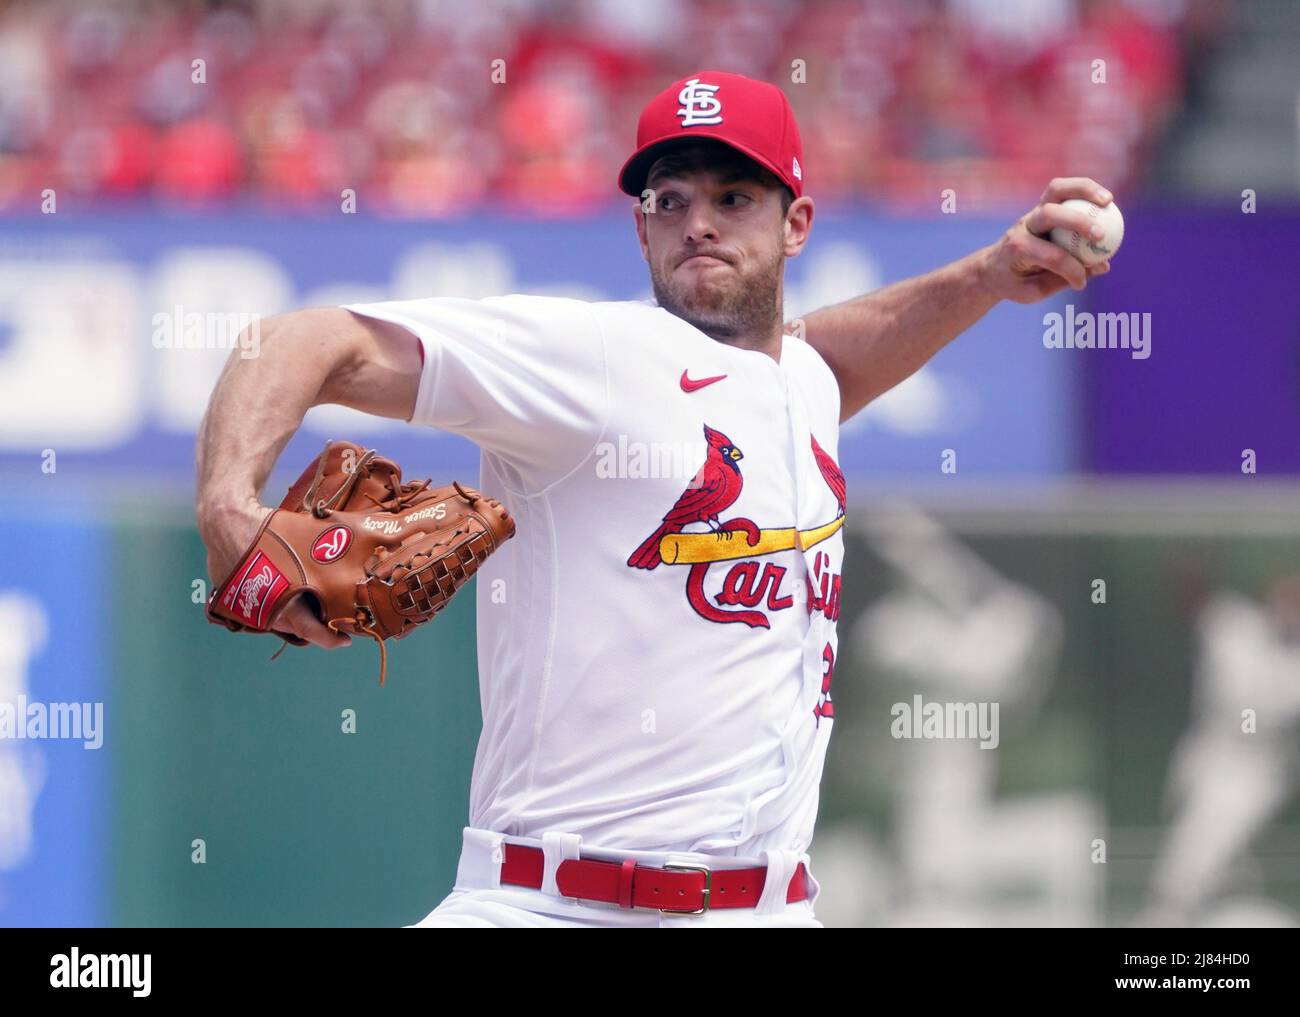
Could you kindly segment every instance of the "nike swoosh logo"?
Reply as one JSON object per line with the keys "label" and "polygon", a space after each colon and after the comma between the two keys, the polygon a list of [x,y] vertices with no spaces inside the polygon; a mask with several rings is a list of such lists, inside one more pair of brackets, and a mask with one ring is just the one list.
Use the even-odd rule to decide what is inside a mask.
{"label": "nike swoosh logo", "polygon": [[703,388],[714,383],[725,379],[728,375],[722,375],[695,380],[689,379],[687,370],[684,370],[680,380],[680,384],[683,391],[687,393],[691,393]]}

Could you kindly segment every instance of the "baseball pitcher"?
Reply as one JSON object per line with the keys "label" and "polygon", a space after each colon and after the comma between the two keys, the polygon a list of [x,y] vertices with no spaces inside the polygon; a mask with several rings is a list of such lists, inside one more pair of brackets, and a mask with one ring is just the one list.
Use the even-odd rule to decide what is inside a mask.
{"label": "baseball pitcher", "polygon": [[[1112,196],[1088,178],[1055,179],[1036,206],[995,243],[936,271],[818,311],[787,329],[782,317],[784,265],[808,244],[815,213],[793,109],[780,88],[735,74],[703,70],[671,85],[647,104],[617,185],[636,200],[630,209],[655,299],[599,302],[524,295],[396,301],[292,312],[263,321],[260,358],[232,357],[211,398],[198,441],[198,517],[214,581],[231,574],[269,516],[256,495],[310,406],[329,403],[465,435],[481,448],[480,488],[498,500],[517,532],[479,566],[477,635],[483,726],[474,763],[469,815],[454,889],[418,926],[694,927],[704,925],[820,927],[810,855],[823,763],[832,731],[846,495],[838,454],[838,425],[915,371],[1001,299],[1030,303],[1109,269],[1085,265],[1044,238],[1057,226],[1089,232],[1087,217],[1059,203],[1075,196],[1106,205]],[[291,641],[336,648],[351,638],[294,596],[274,625]],[[414,496],[391,487],[396,506]]]}

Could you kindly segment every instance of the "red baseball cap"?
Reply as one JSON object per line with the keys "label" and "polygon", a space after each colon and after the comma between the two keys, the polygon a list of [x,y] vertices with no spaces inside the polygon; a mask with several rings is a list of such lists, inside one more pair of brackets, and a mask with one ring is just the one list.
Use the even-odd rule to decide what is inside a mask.
{"label": "red baseball cap", "polygon": [[799,197],[803,194],[802,146],[797,124],[789,101],[778,86],[732,73],[704,70],[677,81],[652,99],[640,116],[637,129],[637,148],[621,169],[617,183],[623,192],[639,198],[653,162],[680,141],[706,137],[720,141],[770,170]]}

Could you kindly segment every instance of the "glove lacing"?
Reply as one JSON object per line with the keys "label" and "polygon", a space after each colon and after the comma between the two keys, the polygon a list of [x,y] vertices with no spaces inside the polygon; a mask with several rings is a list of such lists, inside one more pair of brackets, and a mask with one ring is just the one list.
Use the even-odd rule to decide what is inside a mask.
{"label": "glove lacing", "polygon": [[423,492],[427,489],[432,482],[431,478],[421,481],[404,483],[401,488],[394,491],[391,487],[389,497],[382,499],[377,499],[368,492],[362,492],[364,496],[375,505],[383,510],[395,512],[407,507]]}
{"label": "glove lacing", "polygon": [[345,618],[331,619],[326,623],[328,628],[339,634],[346,634],[338,626],[342,624],[353,626],[359,631],[366,633],[378,643],[381,654],[381,667],[379,679],[380,687],[384,685],[386,673],[387,656],[385,640],[376,630],[373,626],[366,625],[366,613],[358,609],[357,615],[352,618]]}

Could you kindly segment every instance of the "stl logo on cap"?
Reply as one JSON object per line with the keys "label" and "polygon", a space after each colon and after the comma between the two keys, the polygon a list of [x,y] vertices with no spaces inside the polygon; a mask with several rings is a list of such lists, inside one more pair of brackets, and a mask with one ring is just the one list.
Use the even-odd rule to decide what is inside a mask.
{"label": "stl logo on cap", "polygon": [[803,196],[805,175],[802,144],[792,108],[784,93],[776,85],[729,72],[705,69],[676,80],[654,96],[644,108],[637,123],[636,148],[618,174],[618,185],[625,193],[644,199],[649,170],[668,145],[676,145],[684,137],[711,138],[728,146],[772,172],[797,197]]}
{"label": "stl logo on cap", "polygon": [[681,106],[676,115],[683,118],[681,126],[685,127],[705,125],[714,125],[722,123],[721,102],[714,94],[720,86],[715,84],[701,84],[699,77],[689,80],[679,92],[678,99]]}

